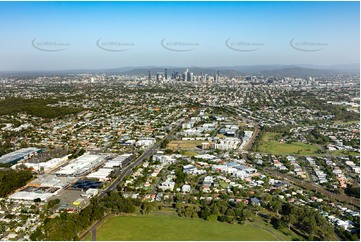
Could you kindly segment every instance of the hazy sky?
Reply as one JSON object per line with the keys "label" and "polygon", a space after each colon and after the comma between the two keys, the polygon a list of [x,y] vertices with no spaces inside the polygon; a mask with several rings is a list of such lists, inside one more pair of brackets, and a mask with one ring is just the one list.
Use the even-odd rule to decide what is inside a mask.
{"label": "hazy sky", "polygon": [[359,2],[0,2],[0,71],[9,70],[46,70],[112,68],[127,66],[163,65],[184,66],[218,66],[272,64],[308,64],[325,65],[359,63],[360,43],[360,11]]}

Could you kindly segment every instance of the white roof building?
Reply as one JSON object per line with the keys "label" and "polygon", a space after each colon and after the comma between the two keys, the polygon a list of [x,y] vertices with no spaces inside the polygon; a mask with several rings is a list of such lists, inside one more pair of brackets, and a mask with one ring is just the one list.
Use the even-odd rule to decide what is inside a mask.
{"label": "white roof building", "polygon": [[109,175],[110,175],[113,170],[108,168],[100,168],[98,171],[91,173],[88,175],[87,174],[87,178],[96,178],[102,180],[108,180]]}
{"label": "white roof building", "polygon": [[86,174],[91,169],[98,165],[99,165],[104,161],[107,156],[108,155],[94,155],[86,154],[72,161],[67,165],[56,172],[56,174],[63,175],[68,175],[80,176]]}

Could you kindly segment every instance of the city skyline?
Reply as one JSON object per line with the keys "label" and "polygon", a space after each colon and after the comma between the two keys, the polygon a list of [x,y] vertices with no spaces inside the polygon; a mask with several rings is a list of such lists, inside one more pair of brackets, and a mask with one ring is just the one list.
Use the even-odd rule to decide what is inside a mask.
{"label": "city skyline", "polygon": [[291,65],[308,64],[321,66],[359,64],[359,26],[359,2],[36,2],[0,2],[0,30],[6,34],[0,41],[0,51],[2,58],[0,62],[0,71],[19,71],[91,69],[108,69],[129,66],[200,66],[205,67],[250,65]]}

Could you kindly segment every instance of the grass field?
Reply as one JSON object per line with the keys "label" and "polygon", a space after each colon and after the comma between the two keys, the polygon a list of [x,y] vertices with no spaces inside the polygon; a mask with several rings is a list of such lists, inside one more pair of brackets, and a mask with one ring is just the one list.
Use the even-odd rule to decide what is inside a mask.
{"label": "grass field", "polygon": [[[243,240],[263,240],[261,241],[279,240],[275,235],[264,229],[256,227],[260,225],[274,232],[280,237],[285,240],[291,240],[291,237],[286,236],[279,231],[274,230],[272,227],[265,226],[259,222],[256,225],[248,224],[241,225],[237,224],[230,224],[218,222],[210,222],[200,219],[192,219],[176,217],[153,215],[147,216],[118,216],[107,219],[97,230],[97,240],[156,240]],[[91,233],[84,240],[91,241]]]}
{"label": "grass field", "polygon": [[334,156],[349,156],[347,155],[355,156],[359,156],[361,155],[357,152],[351,151],[342,150],[339,150],[335,151],[330,151],[330,154]]}
{"label": "grass field", "polygon": [[198,153],[190,151],[182,151],[184,152],[180,152],[180,154],[191,157],[194,156],[200,155]]}
{"label": "grass field", "polygon": [[195,146],[201,146],[202,143],[206,141],[198,140],[174,140],[170,142],[169,142],[166,148],[169,149],[192,149],[197,147]]}
{"label": "grass field", "polygon": [[278,155],[291,154],[308,155],[312,155],[316,153],[321,148],[317,145],[313,145],[307,144],[300,142],[284,143],[280,143],[276,137],[280,134],[278,133],[267,132],[262,135],[261,140],[258,147],[258,151],[261,152],[273,154]]}

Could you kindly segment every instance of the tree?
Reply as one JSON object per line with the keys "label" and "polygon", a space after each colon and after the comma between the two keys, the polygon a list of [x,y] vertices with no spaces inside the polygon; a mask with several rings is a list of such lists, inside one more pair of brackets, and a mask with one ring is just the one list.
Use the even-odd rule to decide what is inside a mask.
{"label": "tree", "polygon": [[309,239],[312,240],[313,240],[314,235],[317,229],[317,224],[315,218],[313,216],[309,216],[311,217],[308,217],[308,219],[305,219],[305,224],[304,222],[305,230],[309,235],[310,236]]}
{"label": "tree", "polygon": [[323,237],[323,240],[328,241],[332,240],[332,234],[334,233],[334,229],[327,223],[327,220],[326,223],[321,224],[320,227],[320,231]]}
{"label": "tree", "polygon": [[48,201],[48,206],[49,208],[53,208],[55,206],[60,203],[60,199],[56,198],[58,199],[53,199]]}
{"label": "tree", "polygon": [[207,216],[206,220],[209,221],[217,221],[218,216],[214,214],[210,214],[212,215]]}
{"label": "tree", "polygon": [[39,227],[30,235],[30,239],[33,241],[41,240],[41,236],[42,234],[40,229]]}
{"label": "tree", "polygon": [[5,197],[17,189],[25,185],[33,176],[31,172],[32,171],[24,170],[15,170],[9,169],[11,170],[0,170],[0,197]]}
{"label": "tree", "polygon": [[235,216],[235,211],[232,209],[228,208],[226,212],[226,215],[229,216]]}
{"label": "tree", "polygon": [[360,187],[348,186],[347,187],[345,190],[345,193],[349,196],[354,196],[352,197],[360,198]]}
{"label": "tree", "polygon": [[152,211],[154,207],[154,203],[147,202],[143,202],[141,206],[141,213],[144,214],[148,214]]}
{"label": "tree", "polygon": [[277,216],[278,215],[280,210],[281,210],[282,206],[282,203],[281,202],[277,200],[277,201],[271,203],[272,209],[272,211],[276,212]]}
{"label": "tree", "polygon": [[211,211],[209,207],[207,206],[203,207],[203,208],[200,214],[201,218],[208,220],[207,219],[210,214],[211,216]]}
{"label": "tree", "polygon": [[275,217],[272,217],[271,220],[271,224],[272,224],[274,228],[279,229],[285,228],[286,226],[284,221]]}
{"label": "tree", "polygon": [[290,213],[286,215],[283,218],[283,219],[287,224],[287,225],[290,230],[291,225],[297,222],[297,218],[296,217],[293,213]]}
{"label": "tree", "polygon": [[246,209],[243,210],[243,215],[244,219],[248,219],[249,221],[253,221],[254,217],[254,215],[251,210],[250,210],[246,208]]}
{"label": "tree", "polygon": [[267,205],[268,203],[268,202],[272,200],[272,196],[268,193],[266,193],[263,197],[262,201],[263,200]]}

